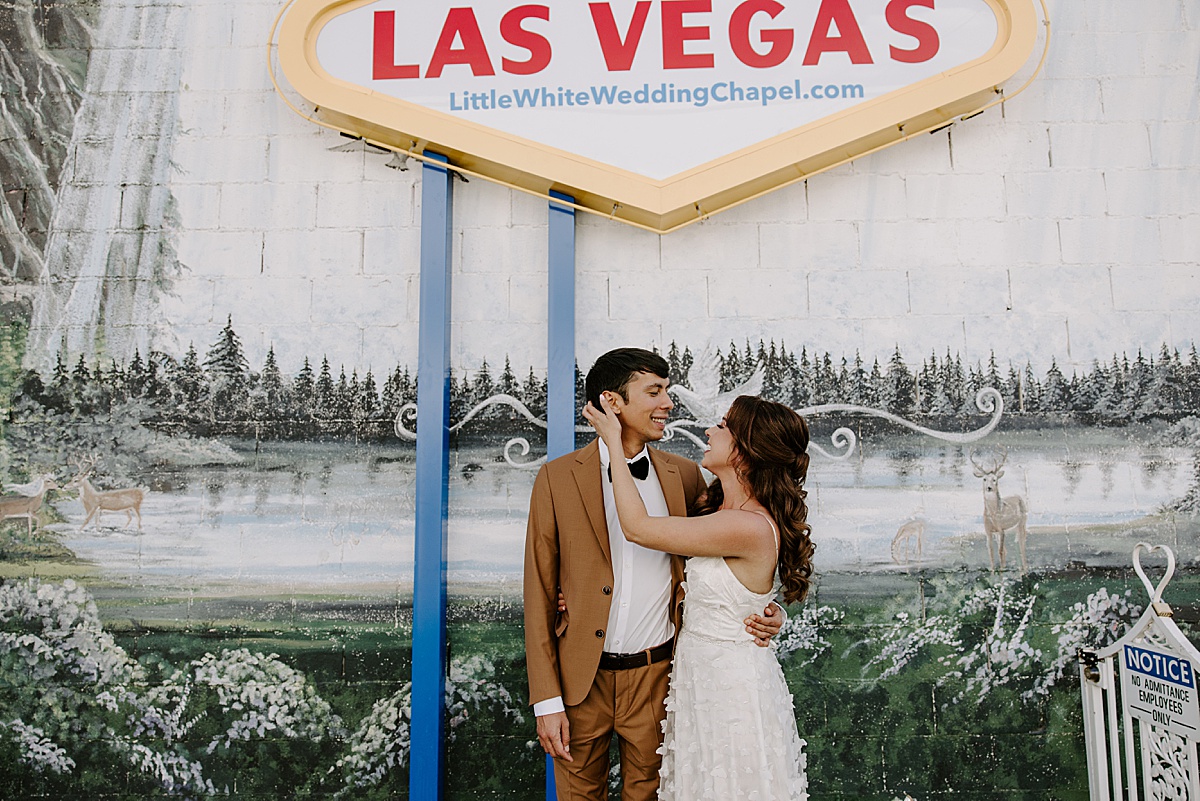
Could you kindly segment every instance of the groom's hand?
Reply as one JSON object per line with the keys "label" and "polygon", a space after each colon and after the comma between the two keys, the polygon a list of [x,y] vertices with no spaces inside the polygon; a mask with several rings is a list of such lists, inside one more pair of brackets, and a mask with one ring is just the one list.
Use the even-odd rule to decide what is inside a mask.
{"label": "groom's hand", "polygon": [[762,647],[768,647],[771,639],[777,635],[781,629],[783,624],[782,608],[773,601],[764,611],[763,615],[752,615],[744,620],[746,631],[754,637],[756,644]]}
{"label": "groom's hand", "polygon": [[565,712],[557,712],[537,717],[536,725],[539,742],[547,754],[555,758],[561,758],[568,762],[574,762],[569,752],[569,724]]}

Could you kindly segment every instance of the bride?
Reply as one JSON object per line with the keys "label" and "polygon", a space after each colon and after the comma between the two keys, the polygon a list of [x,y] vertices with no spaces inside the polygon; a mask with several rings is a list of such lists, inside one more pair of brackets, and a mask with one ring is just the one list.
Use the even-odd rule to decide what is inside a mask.
{"label": "bride", "polygon": [[[808,591],[813,549],[803,486],[808,464],[808,430],[804,419],[785,406],[753,396],[739,396],[721,422],[706,431],[709,443],[701,464],[716,476],[692,517],[649,517],[624,459],[613,459],[612,482],[621,527],[629,540],[648,548],[688,556],[683,626],[676,645],[665,719],[658,799],[676,801],[755,799],[762,801],[801,801],[807,798],[804,745],[797,733],[793,703],[773,649],[758,648],[744,633],[742,619],[762,609],[781,588],[787,603],[801,601]],[[589,403],[583,413],[613,452],[621,452],[621,426],[616,411],[602,395],[600,411]]]}

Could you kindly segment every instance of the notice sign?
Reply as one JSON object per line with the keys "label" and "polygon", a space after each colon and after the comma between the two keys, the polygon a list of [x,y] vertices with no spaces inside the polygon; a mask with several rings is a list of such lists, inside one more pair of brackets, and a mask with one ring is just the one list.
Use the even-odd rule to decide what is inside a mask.
{"label": "notice sign", "polygon": [[993,101],[998,86],[1025,64],[1037,35],[1032,0],[616,0],[562,3],[493,0],[292,0],[279,35],[279,62],[290,83],[331,123],[401,149],[432,149],[471,169],[530,188],[562,190],[584,205],[661,230],[953,119]]}
{"label": "notice sign", "polygon": [[1198,704],[1194,664],[1189,659],[1141,646],[1124,645],[1121,662],[1122,696],[1124,705],[1130,715],[1180,735],[1195,739],[1200,728],[1200,708]]}

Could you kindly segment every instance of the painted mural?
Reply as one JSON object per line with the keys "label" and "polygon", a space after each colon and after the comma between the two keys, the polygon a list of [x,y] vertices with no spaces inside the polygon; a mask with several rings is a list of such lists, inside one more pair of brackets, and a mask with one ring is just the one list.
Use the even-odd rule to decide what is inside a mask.
{"label": "painted mural", "polygon": [[[364,144],[307,132],[295,161],[319,161],[311,210],[288,192],[287,141],[270,141],[261,168],[241,155],[258,141],[229,120],[271,131],[288,126],[258,62],[275,5],[15,1],[0,8],[2,322],[0,355],[0,797],[408,798],[417,335],[411,325],[376,336],[371,322],[400,313],[378,295],[412,295],[412,251],[325,215],[372,213],[359,185],[378,182],[391,212],[408,211],[419,180]],[[1200,302],[1184,287],[1169,326],[1107,327],[1079,299],[1077,313],[1092,325],[1065,345],[1026,333],[1055,295],[989,333],[986,348],[888,316],[855,349],[821,332],[863,324],[834,317],[808,334],[807,311],[782,325],[723,320],[668,336],[667,328],[635,327],[579,354],[582,372],[601,350],[622,345],[654,346],[668,358],[676,407],[663,448],[698,460],[701,433],[739,393],[760,393],[803,412],[815,430],[809,499],[817,553],[815,592],[790,614],[777,645],[806,741],[813,798],[1086,798],[1076,650],[1117,640],[1146,604],[1128,558],[1137,541],[1168,544],[1181,559],[1170,599],[1186,632],[1196,630],[1200,544]],[[457,352],[451,390],[450,667],[446,690],[449,799],[541,799],[544,765],[525,696],[520,593],[525,517],[535,469],[545,457],[544,324],[483,316],[495,292],[458,305],[471,346]],[[464,273],[522,272],[513,262],[537,258],[480,245],[467,234],[459,242]],[[485,218],[498,190],[472,182],[455,188],[467,212]],[[505,238],[544,235],[510,201]],[[971,317],[970,292],[949,284],[932,294]],[[195,66],[218,46],[236,55],[202,77]],[[590,236],[618,248],[625,234],[588,221]],[[197,149],[194,130],[209,125],[222,148]],[[792,213],[784,201],[747,212],[772,219]],[[698,250],[725,241],[716,226],[700,229]],[[224,109],[219,126],[196,111],[213,103]],[[359,253],[353,279],[335,270]],[[388,252],[371,275],[365,253]]]}

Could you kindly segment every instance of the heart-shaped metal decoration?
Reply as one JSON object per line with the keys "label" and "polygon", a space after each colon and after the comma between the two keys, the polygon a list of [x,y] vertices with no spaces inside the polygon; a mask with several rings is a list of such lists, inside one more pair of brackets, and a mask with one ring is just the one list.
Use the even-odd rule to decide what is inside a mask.
{"label": "heart-shaped metal decoration", "polygon": [[[1152,604],[1162,603],[1162,593],[1172,577],[1176,566],[1176,559],[1172,550],[1167,545],[1153,545],[1143,542],[1139,542],[1134,547],[1132,557],[1135,572],[1141,580],[1150,596]],[[1141,556],[1143,552],[1150,554],[1157,552],[1164,552],[1168,561],[1164,575],[1156,586],[1152,584],[1141,564]]]}

